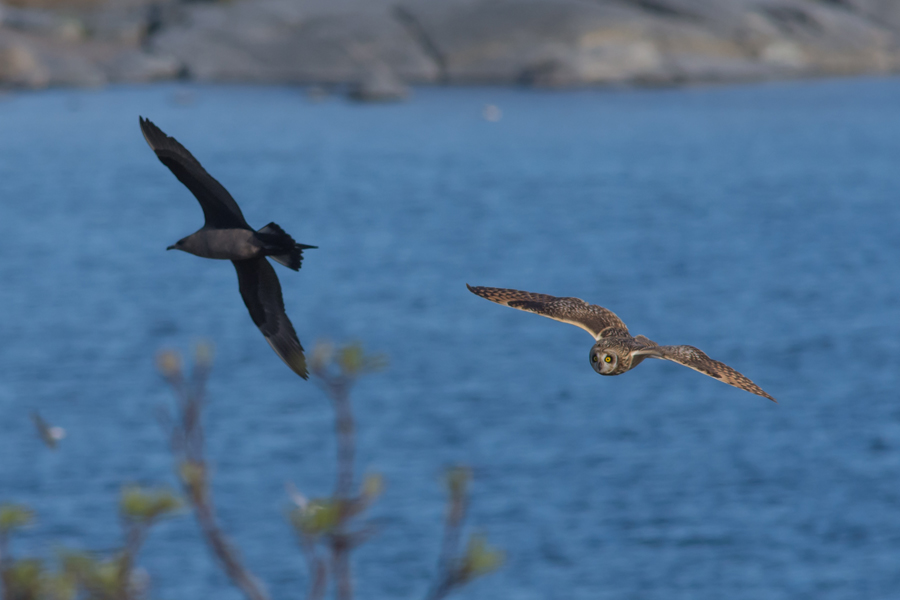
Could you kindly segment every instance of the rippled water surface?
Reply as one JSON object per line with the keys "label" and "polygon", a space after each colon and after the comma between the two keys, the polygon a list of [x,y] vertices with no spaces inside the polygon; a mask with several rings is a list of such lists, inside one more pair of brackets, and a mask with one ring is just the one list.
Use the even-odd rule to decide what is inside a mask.
{"label": "rippled water surface", "polygon": [[[312,497],[330,492],[334,470],[331,412],[323,393],[285,368],[255,329],[239,296],[232,266],[164,249],[203,224],[199,205],[148,149],[137,126],[142,114],[182,141],[235,196],[252,226],[275,221],[303,243],[314,244],[298,274],[277,266],[289,315],[307,348],[317,339],[356,340],[391,357],[390,370],[362,381],[353,396],[359,428],[359,470],[383,473],[388,489],[372,512],[382,529],[355,557],[360,598],[418,598],[426,591],[436,562],[444,498],[439,476],[446,465],[465,462],[476,470],[471,522],[508,554],[503,570],[462,592],[468,598],[567,599],[887,599],[900,597],[900,101],[900,80],[864,80],[673,91],[538,92],[502,89],[419,89],[408,104],[360,106],[333,99],[313,104],[298,89],[256,87],[149,87],[7,95],[0,108],[0,499],[32,504],[40,521],[16,540],[17,553],[49,553],[59,544],[106,551],[121,542],[115,506],[122,483],[176,484],[165,440],[154,415],[171,398],[153,365],[156,351],[208,338],[217,346],[207,423],[217,499],[225,526],[276,599],[302,597],[308,584],[304,564],[284,519],[287,480]],[[580,297],[615,310],[632,329],[662,343],[695,345],[746,374],[781,401],[777,405],[674,364],[651,360],[621,377],[599,378],[588,365],[589,336],[579,329],[488,303],[465,290],[466,282]],[[159,598],[238,598],[207,554],[190,515],[155,529],[141,558]],[[42,447],[28,418],[33,409],[69,431],[57,453]],[[503,111],[497,123],[481,117],[487,103]]]}

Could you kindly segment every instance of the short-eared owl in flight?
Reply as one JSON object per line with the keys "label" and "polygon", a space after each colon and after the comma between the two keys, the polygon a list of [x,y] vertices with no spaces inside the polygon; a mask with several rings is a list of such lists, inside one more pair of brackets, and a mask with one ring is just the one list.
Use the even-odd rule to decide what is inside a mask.
{"label": "short-eared owl in flight", "polygon": [[733,386],[775,401],[772,397],[746,377],[723,363],[714,360],[698,349],[689,345],[661,346],[642,335],[632,336],[623,322],[612,311],[596,305],[589,304],[580,299],[571,297],[558,297],[510,289],[483,287],[473,287],[466,284],[472,293],[499,304],[548,317],[552,319],[577,326],[588,332],[597,340],[590,351],[590,364],[598,374],[609,376],[619,375],[633,369],[647,357],[669,360],[683,365]]}

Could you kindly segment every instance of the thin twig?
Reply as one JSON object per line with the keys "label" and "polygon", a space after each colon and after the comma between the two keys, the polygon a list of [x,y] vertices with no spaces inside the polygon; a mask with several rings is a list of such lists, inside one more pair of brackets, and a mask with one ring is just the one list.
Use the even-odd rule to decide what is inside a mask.
{"label": "thin twig", "polygon": [[469,474],[459,466],[448,473],[447,477],[450,490],[450,495],[445,522],[440,554],[438,560],[437,581],[426,600],[438,600],[448,595],[454,588],[462,583],[459,578],[460,574],[460,540],[468,506],[468,495],[466,489],[466,482]]}
{"label": "thin twig", "polygon": [[263,590],[259,582],[242,564],[235,549],[230,544],[215,520],[215,514],[211,499],[207,492],[196,495],[189,495],[204,537],[230,579],[251,600],[268,600],[268,596]]}
{"label": "thin twig", "polygon": [[349,400],[349,387],[353,381],[344,375],[334,375],[325,384],[335,411],[335,426],[337,442],[337,472],[335,488],[335,499],[338,504],[340,515],[337,526],[330,536],[332,560],[332,571],[334,579],[336,600],[351,600],[353,594],[350,555],[351,547],[346,525],[351,516],[354,475],[355,441],[355,428],[352,410]]}
{"label": "thin twig", "polygon": [[163,375],[171,386],[176,398],[177,415],[169,422],[173,424],[170,432],[171,448],[181,470],[179,478],[192,507],[205,540],[225,572],[235,586],[239,588],[249,600],[269,600],[260,583],[242,563],[235,548],[230,544],[217,522],[208,477],[208,470],[204,455],[204,437],[202,423],[205,384],[210,370],[209,357],[199,352],[190,383],[184,380],[178,357],[171,354],[161,356],[159,362]]}
{"label": "thin twig", "polygon": [[328,387],[332,389],[331,397],[335,409],[336,419],[335,425],[337,437],[337,458],[338,472],[335,491],[335,498],[346,501],[351,497],[353,489],[353,475],[355,452],[355,425],[349,400],[348,381],[338,381]]}
{"label": "thin twig", "polygon": [[330,346],[324,345],[315,349],[311,372],[330,400],[335,412],[337,467],[334,495],[332,501],[337,510],[336,522],[325,537],[329,546],[331,571],[334,583],[336,600],[352,600],[353,591],[350,554],[356,544],[354,534],[349,531],[350,520],[366,507],[366,501],[354,493],[355,437],[355,425],[349,395],[350,389],[363,371],[364,357],[358,349],[348,347],[340,351],[341,357],[335,360]]}
{"label": "thin twig", "polygon": [[9,551],[9,541],[7,531],[0,530],[0,591],[2,591],[2,598],[13,598],[10,577],[10,566],[13,562]]}
{"label": "thin twig", "polygon": [[125,543],[120,560],[117,585],[117,591],[118,597],[122,600],[131,600],[131,575],[133,568],[134,562],[140,549],[143,544],[147,530],[151,524],[150,522],[145,526],[134,523],[130,523],[126,521],[124,524],[126,531],[126,536]]}
{"label": "thin twig", "polygon": [[309,591],[307,597],[308,600],[319,600],[324,597],[327,584],[327,569],[325,561],[319,555],[315,544],[315,540],[301,534],[299,535],[301,548],[307,561],[311,580]]}

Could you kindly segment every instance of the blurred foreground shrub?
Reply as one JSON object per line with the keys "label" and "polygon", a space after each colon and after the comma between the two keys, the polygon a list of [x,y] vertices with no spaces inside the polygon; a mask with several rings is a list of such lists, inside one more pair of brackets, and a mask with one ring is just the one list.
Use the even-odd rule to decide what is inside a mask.
{"label": "blurred foreground shrub", "polygon": [[145,597],[149,582],[148,577],[141,571],[135,569],[135,560],[150,528],[161,519],[173,515],[182,505],[180,499],[169,490],[152,490],[136,486],[128,486],[123,489],[119,507],[119,515],[124,531],[123,546],[105,559],[84,551],[60,550],[54,565],[50,566],[43,560],[34,558],[14,559],[10,547],[10,534],[34,522],[34,515],[28,508],[18,505],[0,505],[0,578],[3,600],[72,600],[79,598],[98,600],[137,600]]}
{"label": "blurred foreground shrub", "polygon": [[[11,535],[34,522],[34,515],[28,507],[10,504],[0,505],[0,588],[3,600],[140,600],[148,596],[150,576],[136,565],[140,551],[153,525],[190,507],[208,547],[231,582],[250,600],[270,600],[264,585],[247,569],[238,552],[219,524],[211,489],[209,461],[206,456],[203,422],[206,383],[212,367],[213,349],[205,344],[197,346],[190,374],[185,371],[180,354],[166,350],[157,357],[157,367],[175,395],[174,410],[163,413],[162,422],[169,437],[177,475],[185,497],[168,490],[128,486],[122,488],[118,514],[123,530],[123,545],[104,557],[90,552],[61,550],[54,561],[14,558],[10,549]],[[311,355],[310,366],[313,379],[326,394],[334,409],[338,459],[334,490],[330,496],[308,499],[291,484],[288,489],[292,503],[286,517],[295,533],[309,569],[308,599],[322,599],[331,585],[336,600],[349,600],[353,595],[351,552],[376,534],[376,527],[365,520],[366,511],[380,497],[386,483],[379,474],[366,475],[357,487],[355,473],[355,425],[349,393],[362,376],[383,370],[388,364],[383,356],[366,353],[359,343],[338,347],[326,342],[317,344]],[[483,536],[475,535],[462,542],[472,472],[458,466],[447,472],[448,505],[436,576],[426,598],[438,600],[475,579],[496,570],[503,561],[502,553],[491,548]]]}

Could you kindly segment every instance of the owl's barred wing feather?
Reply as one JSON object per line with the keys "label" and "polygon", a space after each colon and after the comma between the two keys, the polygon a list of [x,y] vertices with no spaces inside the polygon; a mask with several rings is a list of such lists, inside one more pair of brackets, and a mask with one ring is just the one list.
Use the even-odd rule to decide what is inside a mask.
{"label": "owl's barred wing feather", "polygon": [[687,345],[678,346],[658,346],[644,353],[648,356],[672,361],[683,365],[745,391],[767,398],[777,403],[777,401],[748,378],[727,365],[721,362],[712,359],[697,348]]}
{"label": "owl's barred wing feather", "polygon": [[502,305],[537,314],[562,322],[571,324],[586,330],[596,339],[607,337],[629,337],[627,326],[612,311],[596,305],[589,304],[580,299],[571,297],[556,297],[549,295],[509,289],[485,287],[475,287],[467,285],[469,291],[488,300]]}

